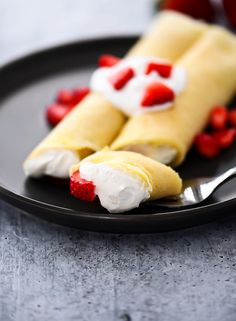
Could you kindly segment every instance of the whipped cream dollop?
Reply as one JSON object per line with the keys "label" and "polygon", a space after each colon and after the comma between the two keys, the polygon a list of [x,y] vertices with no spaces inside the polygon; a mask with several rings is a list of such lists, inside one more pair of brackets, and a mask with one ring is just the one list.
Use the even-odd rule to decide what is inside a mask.
{"label": "whipped cream dollop", "polygon": [[[148,108],[144,108],[141,103],[145,88],[155,81],[159,82],[172,89],[175,95],[181,92],[185,88],[186,82],[186,73],[184,68],[174,64],[169,78],[163,78],[157,71],[153,71],[146,75],[147,66],[151,63],[167,63],[166,61],[152,57],[129,57],[124,59],[123,59],[112,67],[105,67],[99,68],[92,74],[90,85],[91,89],[95,92],[102,93],[115,107],[119,109],[127,115],[132,116],[144,113],[158,111],[170,108],[173,104],[173,102],[165,102],[167,103],[153,105]],[[110,81],[110,77],[123,70],[125,68],[132,68],[134,72],[134,77],[129,80],[122,89],[116,90]]]}
{"label": "whipped cream dollop", "polygon": [[140,203],[150,198],[150,190],[142,181],[138,176],[132,175],[119,169],[117,169],[104,163],[97,164],[90,162],[85,162],[81,164],[79,171],[80,176],[86,180],[94,182],[95,188],[95,192],[99,199],[102,206],[112,213],[118,213],[127,211],[132,209],[138,207]]}
{"label": "whipped cream dollop", "polygon": [[157,161],[167,165],[173,162],[176,157],[177,153],[176,149],[170,146],[166,145],[161,145],[157,146],[149,144],[139,144],[135,145],[127,145],[123,150],[136,152],[144,155]]}
{"label": "whipped cream dollop", "polygon": [[56,149],[54,150],[50,150],[46,151],[38,156],[31,159],[28,159],[24,162],[23,167],[25,175],[36,178],[46,175],[50,176],[64,179],[69,178],[69,171],[71,166],[79,162],[80,160],[79,156],[74,152],[70,150]]}

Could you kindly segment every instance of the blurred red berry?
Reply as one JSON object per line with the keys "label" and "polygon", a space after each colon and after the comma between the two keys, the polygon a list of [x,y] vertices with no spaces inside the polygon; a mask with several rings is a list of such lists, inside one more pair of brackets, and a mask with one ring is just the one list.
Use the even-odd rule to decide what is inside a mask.
{"label": "blurred red berry", "polygon": [[118,63],[120,60],[121,59],[117,57],[112,55],[106,54],[99,56],[98,65],[100,67],[111,67]]}
{"label": "blurred red berry", "polygon": [[214,134],[215,139],[216,139],[218,144],[220,148],[227,148],[231,146],[235,140],[236,134],[236,129],[232,128],[228,129],[224,129],[215,133]]}
{"label": "blurred red berry", "polygon": [[62,89],[58,92],[56,99],[56,102],[60,104],[65,105],[73,103],[74,95],[72,90]]}
{"label": "blurred red berry", "polygon": [[195,139],[195,145],[198,152],[202,155],[208,158],[213,158],[219,154],[220,149],[217,141],[215,137],[211,135],[205,133],[201,133],[197,135]]}
{"label": "blurred red berry", "polygon": [[228,114],[228,120],[231,126],[232,125],[234,127],[236,127],[236,109],[233,109],[229,111]]}
{"label": "blurred red berry", "polygon": [[70,111],[72,109],[67,107],[67,106],[56,103],[52,103],[54,104],[49,105],[46,110],[46,117],[49,123],[53,126],[57,125]]}
{"label": "blurred red berry", "polygon": [[217,106],[213,108],[210,115],[210,124],[212,127],[213,128],[219,130],[217,129],[222,129],[226,127],[228,116],[228,110],[223,106]]}
{"label": "blurred red berry", "polygon": [[73,103],[76,105],[77,104],[90,93],[90,89],[87,87],[82,87],[75,89],[73,92]]}

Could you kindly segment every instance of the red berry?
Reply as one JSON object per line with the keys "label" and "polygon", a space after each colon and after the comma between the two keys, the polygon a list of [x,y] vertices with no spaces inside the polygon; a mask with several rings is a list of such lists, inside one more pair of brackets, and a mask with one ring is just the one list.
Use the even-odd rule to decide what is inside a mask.
{"label": "red berry", "polygon": [[95,198],[96,197],[95,190],[95,186],[92,181],[88,181],[82,178],[81,177],[79,171],[77,171],[73,173],[70,178],[70,191],[72,195],[79,199],[92,202]]}
{"label": "red berry", "polygon": [[65,105],[73,103],[74,96],[73,91],[65,89],[61,89],[58,93],[56,98],[56,102],[60,104]]}
{"label": "red berry", "polygon": [[223,0],[223,4],[225,12],[226,15],[231,25],[236,28],[236,1],[234,0]]}
{"label": "red berry", "polygon": [[211,1],[209,0],[163,0],[161,8],[165,9],[177,11],[192,16],[193,18],[200,19],[208,21],[212,21],[214,19],[215,15],[215,11]]}
{"label": "red berry", "polygon": [[215,133],[214,132],[214,136],[217,142],[221,149],[222,148],[226,148],[232,145],[235,139],[236,135],[236,129],[232,129],[233,128],[229,129],[224,129]]}
{"label": "red berry", "polygon": [[216,138],[211,135],[205,133],[201,133],[195,137],[195,144],[196,148],[200,154],[208,158],[212,158],[218,155],[220,149],[217,141]]}
{"label": "red berry", "polygon": [[233,109],[229,111],[228,114],[228,119],[230,124],[234,127],[236,127],[236,109]]}
{"label": "red berry", "polygon": [[112,85],[113,85],[114,89],[119,90],[123,88],[127,83],[129,80],[133,78],[135,74],[133,69],[128,67],[122,69],[121,70],[109,77],[109,80]]}
{"label": "red berry", "polygon": [[56,103],[55,103],[48,106],[46,112],[46,117],[49,123],[53,126],[57,125],[66,115],[70,112],[71,108],[69,108],[66,106]]}
{"label": "red berry", "polygon": [[218,130],[219,129],[223,129],[226,127],[228,115],[228,112],[226,108],[222,106],[217,106],[211,111],[210,118],[210,123],[213,128]]}
{"label": "red berry", "polygon": [[82,88],[78,88],[73,91],[73,103],[76,105],[77,104],[85,97],[90,93],[90,89],[87,87],[80,87]]}
{"label": "red berry", "polygon": [[175,95],[172,89],[163,84],[158,82],[155,82],[150,84],[146,87],[141,103],[142,107],[150,107],[154,105],[162,104],[173,101],[175,96]]}
{"label": "red berry", "polygon": [[118,63],[121,59],[115,56],[107,54],[106,54],[99,56],[98,65],[100,67],[111,67]]}
{"label": "red berry", "polygon": [[149,74],[154,71],[158,73],[158,74],[164,78],[169,78],[171,74],[172,70],[172,65],[167,63],[149,63],[148,65],[145,73],[148,74]]}

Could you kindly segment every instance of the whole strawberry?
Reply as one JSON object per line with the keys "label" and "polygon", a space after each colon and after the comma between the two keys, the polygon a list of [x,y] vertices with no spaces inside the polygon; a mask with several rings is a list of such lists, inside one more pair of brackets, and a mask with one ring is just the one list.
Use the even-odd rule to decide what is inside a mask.
{"label": "whole strawberry", "polygon": [[[211,1],[209,0],[162,0],[160,1],[159,2],[159,8],[161,9],[172,10],[180,12],[193,17],[194,18],[204,20],[208,22],[210,22],[214,20],[215,16],[215,12],[214,7]],[[231,0],[234,1],[236,0]]]}
{"label": "whole strawberry", "polygon": [[236,0],[223,0],[223,3],[225,14],[228,20],[232,27],[236,28]]}

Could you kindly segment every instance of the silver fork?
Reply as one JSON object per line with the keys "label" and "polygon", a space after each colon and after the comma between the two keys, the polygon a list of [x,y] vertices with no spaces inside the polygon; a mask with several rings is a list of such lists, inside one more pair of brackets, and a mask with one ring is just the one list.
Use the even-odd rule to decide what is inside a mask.
{"label": "silver fork", "polygon": [[222,174],[214,177],[205,177],[187,180],[183,181],[183,191],[179,196],[171,198],[163,199],[157,202],[156,204],[162,206],[170,208],[176,208],[188,206],[192,206],[202,202],[208,198],[215,190],[227,180],[231,178],[236,175],[236,167],[235,167],[228,170]]}

